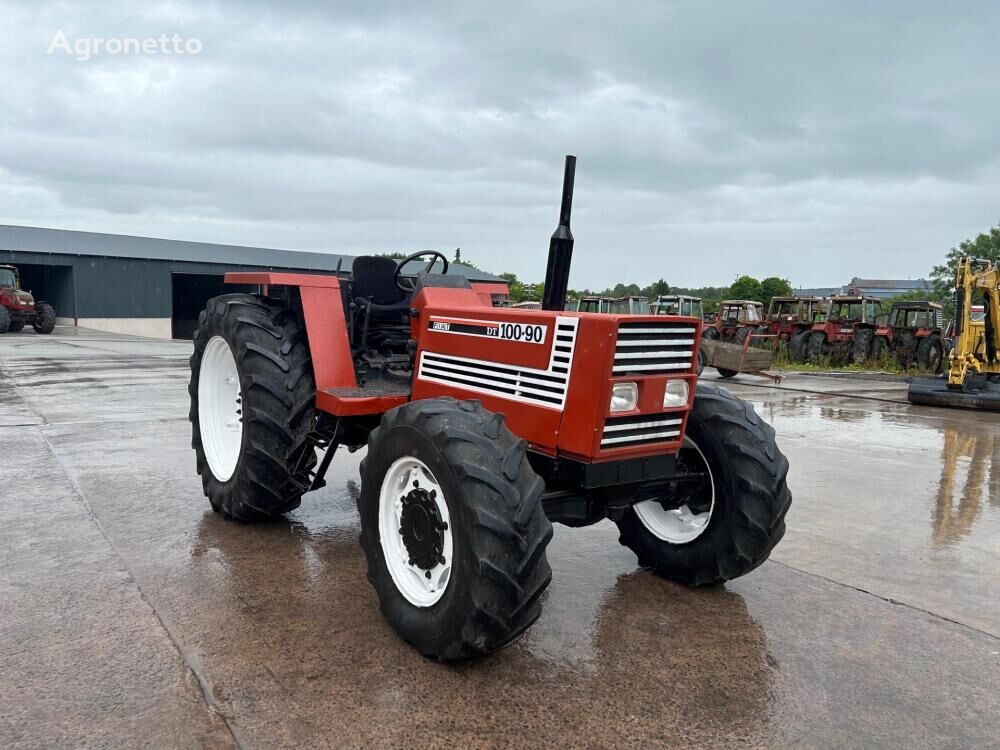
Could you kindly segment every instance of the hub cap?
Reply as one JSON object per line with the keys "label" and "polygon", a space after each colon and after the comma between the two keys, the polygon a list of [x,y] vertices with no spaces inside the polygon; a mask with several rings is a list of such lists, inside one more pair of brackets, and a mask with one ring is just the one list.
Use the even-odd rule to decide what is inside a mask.
{"label": "hub cap", "polygon": [[388,469],[382,483],[379,500],[379,530],[381,547],[387,568],[398,591],[412,604],[419,607],[429,607],[441,599],[448,585],[453,557],[453,539],[448,509],[442,489],[433,474],[423,462],[413,457],[404,457],[395,461]]}
{"label": "hub cap", "polygon": [[237,367],[231,348],[222,336],[215,336],[208,343],[203,353],[198,378],[198,404],[200,436],[205,456],[212,474],[221,482],[228,482],[235,471],[239,459],[243,437],[242,396]]}
{"label": "hub cap", "polygon": [[633,505],[636,514],[648,531],[661,540],[674,544],[686,544],[698,538],[708,527],[715,504],[715,486],[710,467],[702,452],[690,437],[685,437],[684,445],[678,454],[677,467],[683,472],[702,473],[707,478],[679,498],[671,500],[649,500]]}

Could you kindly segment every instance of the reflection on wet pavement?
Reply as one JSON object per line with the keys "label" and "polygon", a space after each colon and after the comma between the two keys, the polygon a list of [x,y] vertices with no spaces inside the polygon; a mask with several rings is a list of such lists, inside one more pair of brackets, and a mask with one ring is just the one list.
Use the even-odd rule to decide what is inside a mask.
{"label": "reflection on wet pavement", "polygon": [[[540,619],[522,640],[492,658],[454,667],[428,662],[399,640],[379,614],[358,545],[358,454],[337,455],[327,488],[312,494],[286,520],[255,526],[226,522],[209,511],[193,468],[182,361],[187,347],[167,342],[74,341],[72,350],[54,338],[36,352],[0,350],[3,412],[33,418],[0,432],[0,489],[0,533],[6,564],[0,575],[0,664],[0,745],[119,745],[283,747],[449,746],[714,747],[984,747],[995,745],[1000,661],[998,438],[991,420],[855,397],[733,386],[773,423],[792,465],[793,504],[786,537],[768,564],[723,588],[688,590],[639,569],[610,522],[579,530],[558,527],[548,552],[554,575]],[[115,362],[145,351],[143,380],[129,380]],[[42,377],[41,352],[59,362],[34,389],[23,376]],[[143,417],[143,399],[152,393],[151,416]]]}

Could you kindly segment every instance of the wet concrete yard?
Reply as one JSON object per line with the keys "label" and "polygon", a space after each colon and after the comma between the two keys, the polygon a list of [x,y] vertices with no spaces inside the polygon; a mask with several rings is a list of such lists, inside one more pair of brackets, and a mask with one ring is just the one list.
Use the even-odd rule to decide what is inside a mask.
{"label": "wet concrete yard", "polygon": [[669,747],[1000,747],[1000,425],[995,415],[908,406],[899,384],[793,375],[779,389],[745,376],[727,384],[772,422],[790,462],[794,499],[785,539],[762,568],[719,589],[690,591],[640,570],[609,522],[578,531],[558,526],[548,554],[555,574],[539,621],[519,643],[491,658],[454,668],[429,662],[398,640],[379,614],[357,541],[357,454],[337,456],[327,488],[308,496],[288,520],[254,527],[225,522],[211,513],[193,469],[186,388],[189,345],[59,329],[51,338],[22,333],[0,338],[0,746],[307,747]]}

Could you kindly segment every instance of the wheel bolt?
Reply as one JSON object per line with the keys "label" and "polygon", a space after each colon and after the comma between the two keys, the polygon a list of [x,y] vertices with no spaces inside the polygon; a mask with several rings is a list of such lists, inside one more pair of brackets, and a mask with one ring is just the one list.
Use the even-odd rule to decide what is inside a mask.
{"label": "wheel bolt", "polygon": [[419,482],[418,480],[414,480],[413,483],[413,485],[415,488],[419,488]]}
{"label": "wheel bolt", "polygon": [[439,530],[444,531],[448,529],[448,524],[447,522],[443,522],[438,526]]}
{"label": "wheel bolt", "polygon": [[429,496],[431,499],[435,499],[437,495],[436,490],[431,490],[429,494]]}
{"label": "wheel bolt", "polygon": [[425,571],[425,575],[426,579],[430,580],[431,578],[431,572],[432,571],[429,570]]}

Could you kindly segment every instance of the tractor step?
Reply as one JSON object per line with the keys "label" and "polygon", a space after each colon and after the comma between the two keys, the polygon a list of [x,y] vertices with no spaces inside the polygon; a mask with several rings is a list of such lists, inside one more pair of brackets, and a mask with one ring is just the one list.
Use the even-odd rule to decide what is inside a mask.
{"label": "tractor step", "polygon": [[370,414],[380,414],[406,403],[410,398],[410,383],[400,384],[384,382],[352,388],[326,388],[317,390],[316,405],[321,410],[337,416],[358,416]]}
{"label": "tractor step", "polygon": [[913,404],[1000,412],[1000,384],[992,383],[984,383],[981,389],[950,389],[946,377],[913,379],[908,390],[908,401]]}

